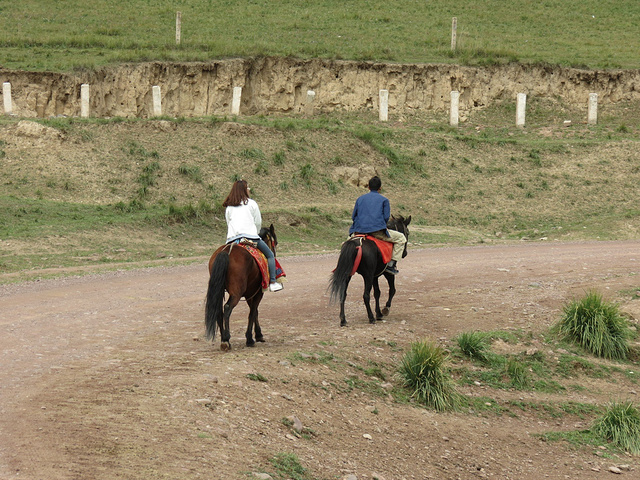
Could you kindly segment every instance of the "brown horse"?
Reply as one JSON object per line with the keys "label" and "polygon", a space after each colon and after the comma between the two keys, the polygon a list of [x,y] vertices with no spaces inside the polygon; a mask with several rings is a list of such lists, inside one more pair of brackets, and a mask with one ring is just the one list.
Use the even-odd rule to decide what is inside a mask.
{"label": "brown horse", "polygon": [[[246,249],[232,243],[221,246],[214,252],[209,261],[209,271],[210,275],[205,306],[206,339],[215,339],[216,331],[219,327],[221,334],[221,349],[225,351],[231,349],[230,338],[229,320],[233,309],[239,302],[241,298],[245,298],[250,309],[246,334],[246,346],[251,347],[256,346],[254,341],[265,342],[258,320],[258,306],[263,296],[262,283],[262,275],[256,261]],[[276,254],[277,238],[272,224],[268,229],[262,228],[259,235],[267,244],[272,251]],[[225,291],[228,292],[228,299],[223,308]],[[252,336],[255,329],[255,341]]]}

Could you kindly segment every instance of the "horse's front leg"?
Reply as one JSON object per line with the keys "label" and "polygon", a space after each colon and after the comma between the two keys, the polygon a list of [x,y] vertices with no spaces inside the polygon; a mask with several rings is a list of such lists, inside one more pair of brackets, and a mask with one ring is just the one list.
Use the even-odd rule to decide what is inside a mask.
{"label": "horse's front leg", "polygon": [[371,291],[373,284],[373,280],[365,277],[365,286],[364,290],[363,299],[367,312],[369,323],[375,323],[375,319],[370,304],[370,299]]}
{"label": "horse's front leg", "polygon": [[395,295],[396,291],[395,282],[395,275],[385,272],[384,275],[388,283],[389,289],[388,299],[385,306],[382,310],[383,315],[388,315],[391,307],[392,300]]}
{"label": "horse's front leg", "polygon": [[229,320],[232,312],[234,308],[239,302],[239,297],[232,295],[230,295],[228,300],[225,305],[223,311],[223,316],[219,323],[219,327],[221,334],[221,350],[226,351],[231,349],[230,340],[230,333]]}
{"label": "horse's front leg", "polygon": [[[247,329],[245,334],[246,338],[246,344],[249,348],[255,346],[255,342],[256,341],[261,342],[265,341],[261,331],[258,319],[258,307],[263,295],[262,291],[247,301],[250,309]],[[253,332],[255,329],[255,341],[253,337]]]}
{"label": "horse's front leg", "polygon": [[379,285],[378,277],[375,277],[373,281],[373,286],[375,305],[375,317],[377,321],[382,320],[383,315],[380,309],[380,297],[381,293]]}

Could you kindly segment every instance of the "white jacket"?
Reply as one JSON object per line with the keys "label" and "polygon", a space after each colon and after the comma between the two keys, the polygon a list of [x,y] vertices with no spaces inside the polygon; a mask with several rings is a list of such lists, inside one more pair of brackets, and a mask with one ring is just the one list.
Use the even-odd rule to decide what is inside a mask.
{"label": "white jacket", "polygon": [[227,237],[227,242],[243,237],[254,239],[258,239],[262,223],[261,214],[257,203],[252,199],[248,199],[246,203],[238,206],[227,206],[225,216],[228,228]]}

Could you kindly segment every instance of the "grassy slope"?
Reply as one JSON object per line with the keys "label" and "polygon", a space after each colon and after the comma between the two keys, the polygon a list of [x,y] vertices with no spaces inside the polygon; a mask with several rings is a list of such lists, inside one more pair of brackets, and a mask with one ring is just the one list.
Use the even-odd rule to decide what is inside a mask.
{"label": "grassy slope", "polygon": [[608,126],[591,127],[583,125],[546,127],[549,114],[541,105],[527,130],[499,126],[504,108],[498,105],[479,113],[458,129],[448,127],[444,119],[415,117],[386,125],[366,116],[341,114],[312,120],[243,118],[244,126],[215,119],[174,121],[175,130],[168,134],[153,121],[110,122],[72,119],[44,121],[64,132],[65,140],[42,147],[16,141],[11,134],[15,119],[0,124],[0,147],[3,167],[0,173],[0,199],[6,208],[0,209],[0,266],[5,273],[23,270],[154,260],[160,257],[186,257],[206,255],[224,239],[225,229],[219,206],[234,178],[247,178],[268,222],[273,222],[281,236],[282,252],[335,251],[346,232],[354,199],[364,191],[335,176],[335,169],[373,164],[379,171],[394,212],[413,216],[412,245],[429,244],[495,242],[548,239],[553,240],[610,239],[636,238],[640,227],[640,155],[637,143],[638,122],[630,113],[638,110],[608,111]]}
{"label": "grassy slope", "polygon": [[[482,64],[509,61],[536,62],[598,68],[637,68],[640,39],[636,33],[640,16],[640,3],[629,0],[572,0],[533,2],[526,0],[395,1],[369,0],[305,2],[301,1],[241,0],[134,0],[127,2],[68,0],[62,3],[39,0],[22,0],[18,2],[2,2],[0,12],[0,61],[6,68],[36,70],[66,70],[132,61],[158,60],[189,61],[235,56],[274,55],[426,63],[436,62]],[[458,51],[451,53],[451,25],[453,16],[458,19]],[[182,12],[182,41],[178,47],[175,42],[176,11]]]}

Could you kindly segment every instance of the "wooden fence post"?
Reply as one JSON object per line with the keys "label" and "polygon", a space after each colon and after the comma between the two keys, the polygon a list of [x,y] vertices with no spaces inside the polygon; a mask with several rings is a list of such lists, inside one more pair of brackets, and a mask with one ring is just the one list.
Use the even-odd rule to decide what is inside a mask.
{"label": "wooden fence post", "polygon": [[453,17],[452,22],[451,43],[451,50],[454,51],[456,50],[457,36],[457,17]]}
{"label": "wooden fence post", "polygon": [[178,46],[181,42],[181,13],[179,10],[176,14],[176,43]]}

